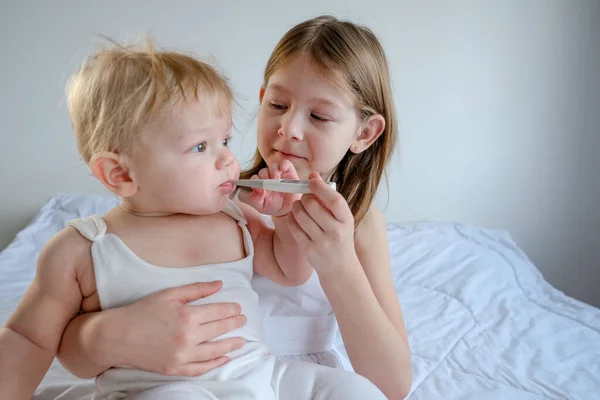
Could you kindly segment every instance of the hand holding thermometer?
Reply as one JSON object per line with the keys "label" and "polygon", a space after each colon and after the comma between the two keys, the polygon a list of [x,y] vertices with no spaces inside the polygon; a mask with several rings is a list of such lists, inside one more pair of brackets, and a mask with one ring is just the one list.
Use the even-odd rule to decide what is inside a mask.
{"label": "hand holding thermometer", "polygon": [[[308,180],[278,179],[241,179],[241,180],[232,180],[233,185],[240,187],[244,187],[253,188],[285,193],[293,193],[308,194],[312,193],[308,186]],[[336,186],[335,182],[328,182],[328,185],[335,190]]]}

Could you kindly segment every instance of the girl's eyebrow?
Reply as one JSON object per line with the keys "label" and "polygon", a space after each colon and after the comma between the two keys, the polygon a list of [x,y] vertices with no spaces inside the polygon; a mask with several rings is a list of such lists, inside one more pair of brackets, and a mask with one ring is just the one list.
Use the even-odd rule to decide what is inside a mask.
{"label": "girl's eyebrow", "polygon": [[339,107],[338,103],[335,102],[331,100],[323,98],[315,98],[310,101],[313,103],[318,104],[326,106],[337,107]]}
{"label": "girl's eyebrow", "polygon": [[268,86],[272,89],[278,91],[283,92],[287,94],[291,93],[288,89],[283,86],[279,84],[275,83],[276,84],[269,84]]}
{"label": "girl's eyebrow", "polygon": [[[339,107],[339,103],[336,102],[332,100],[325,98],[316,97],[309,100],[311,101],[309,102],[326,106]],[[269,84],[269,87],[274,90],[282,92],[286,94],[291,94],[291,91],[279,84],[275,83],[276,84]]]}

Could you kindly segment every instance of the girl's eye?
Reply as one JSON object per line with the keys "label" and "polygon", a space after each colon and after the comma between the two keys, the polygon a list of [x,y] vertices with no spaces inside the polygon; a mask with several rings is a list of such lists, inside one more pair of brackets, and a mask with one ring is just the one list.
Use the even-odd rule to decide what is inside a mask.
{"label": "girl's eye", "polygon": [[320,122],[325,122],[329,121],[328,119],[321,117],[313,113],[312,115],[311,113],[311,117],[316,120]]}
{"label": "girl's eye", "polygon": [[192,149],[193,152],[201,153],[205,151],[207,146],[206,147],[206,142],[202,142],[194,146]]}
{"label": "girl's eye", "polygon": [[223,145],[227,147],[228,147],[229,144],[231,140],[230,136],[229,138],[224,139],[223,141]]}
{"label": "girl's eye", "polygon": [[283,105],[272,102],[269,102],[269,106],[273,109],[278,110],[284,110],[286,107]]}

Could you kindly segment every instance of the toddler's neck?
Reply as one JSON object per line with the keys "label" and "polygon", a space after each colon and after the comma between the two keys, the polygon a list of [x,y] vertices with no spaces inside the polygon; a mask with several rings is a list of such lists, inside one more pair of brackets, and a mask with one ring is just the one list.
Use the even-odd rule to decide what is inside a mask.
{"label": "toddler's neck", "polygon": [[143,217],[162,217],[169,216],[177,214],[176,213],[166,212],[159,212],[155,213],[147,212],[138,212],[131,209],[127,206],[120,202],[119,207],[122,209],[126,212],[132,215]]}

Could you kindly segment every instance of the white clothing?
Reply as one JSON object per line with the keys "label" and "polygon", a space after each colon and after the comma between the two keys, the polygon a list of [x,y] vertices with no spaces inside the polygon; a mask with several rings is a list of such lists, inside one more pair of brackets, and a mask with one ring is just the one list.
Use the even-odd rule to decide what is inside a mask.
{"label": "white clothing", "polygon": [[[351,399],[372,400],[385,399],[384,395],[367,379],[351,372],[300,361],[276,361],[271,383],[275,398],[285,400],[307,399],[316,400],[344,400]],[[161,386],[127,397],[127,400],[200,400],[229,399],[233,400],[246,399],[245,393],[233,391],[221,383],[211,391],[207,390],[203,383],[199,384],[192,382],[180,382]]]}
{"label": "white clothing", "polygon": [[[306,361],[352,371],[353,369],[348,359],[335,345],[338,328],[337,322],[331,306],[322,288],[317,275],[314,271],[309,280],[302,285],[290,287],[281,286],[259,275],[254,275],[252,282],[252,287],[259,295],[259,302],[263,319],[265,339],[271,353],[275,355],[278,359]],[[273,223],[271,217],[264,215],[265,222],[273,228]]]}
{"label": "white clothing", "polygon": [[[171,377],[127,367],[118,367],[107,370],[97,378],[94,399],[119,399],[133,394],[137,398],[151,399],[160,393],[161,398],[192,398],[196,399],[229,398],[260,399],[315,398],[312,389],[327,392],[327,386],[344,398],[383,398],[381,392],[367,380],[355,374],[318,365],[297,362],[277,362],[267,347],[264,339],[259,299],[251,284],[253,273],[253,243],[241,210],[231,200],[224,212],[236,220],[243,234],[246,257],[235,262],[215,264],[184,268],[169,268],[153,265],[139,258],[114,234],[106,233],[106,225],[103,219],[97,215],[72,221],[68,224],[79,230],[83,236],[92,241],[92,255],[98,295],[102,309],[108,309],[129,304],[160,290],[195,282],[220,280],[224,283],[220,292],[192,304],[204,304],[218,302],[237,302],[248,319],[245,326],[221,336],[215,340],[236,336],[242,336],[246,341],[243,347],[228,354],[233,359],[228,363],[197,377]],[[327,336],[327,332],[335,331],[335,326],[323,326],[321,330],[324,334],[316,340],[311,352],[327,350],[334,338]],[[284,338],[290,333],[291,343],[301,342],[293,331],[276,334]],[[307,395],[298,397],[298,385],[307,387]],[[267,329],[280,329],[282,325],[274,326],[269,322]],[[300,375],[306,382],[295,382]],[[293,350],[303,350],[301,345]],[[311,347],[306,340],[303,345]],[[258,285],[266,283],[258,280]],[[282,350],[286,344],[282,341]],[[187,397],[188,392],[194,396]]]}

